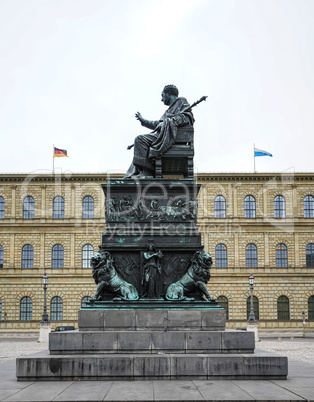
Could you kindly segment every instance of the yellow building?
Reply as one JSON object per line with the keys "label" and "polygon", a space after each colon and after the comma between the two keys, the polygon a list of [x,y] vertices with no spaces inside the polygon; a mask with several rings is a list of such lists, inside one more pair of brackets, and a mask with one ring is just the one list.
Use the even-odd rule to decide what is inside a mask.
{"label": "yellow building", "polygon": [[[248,279],[252,271],[255,277],[254,294],[254,305],[260,328],[264,330],[285,329],[302,330],[302,311],[305,315],[307,330],[314,327],[314,173],[278,174],[202,173],[195,178],[202,186],[199,194],[198,224],[205,250],[211,253],[214,261],[208,286],[211,295],[219,300],[227,310],[228,317],[227,328],[244,328],[247,318],[247,303],[250,292]],[[0,330],[37,330],[43,311],[42,277],[45,271],[49,279],[47,295],[48,313],[54,327],[64,324],[77,326],[77,313],[82,303],[96,291],[88,261],[101,243],[101,234],[105,227],[104,198],[101,186],[106,180],[105,174],[1,174],[0,179]]]}

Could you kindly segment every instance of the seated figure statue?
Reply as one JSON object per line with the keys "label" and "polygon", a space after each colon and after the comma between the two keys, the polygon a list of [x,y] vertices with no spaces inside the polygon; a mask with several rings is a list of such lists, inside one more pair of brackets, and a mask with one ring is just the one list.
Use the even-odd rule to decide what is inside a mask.
{"label": "seated figure statue", "polygon": [[[127,172],[124,178],[130,178],[134,176],[141,178],[154,176],[154,170],[153,159],[163,154],[172,146],[175,141],[178,127],[187,126],[192,126],[194,122],[193,115],[189,104],[185,97],[178,97],[179,92],[176,86],[172,85],[168,85],[164,87],[161,96],[162,102],[169,107],[158,121],[150,121],[143,118],[138,111],[135,116],[143,126],[153,130],[151,133],[137,136],[134,141],[134,155],[132,163]],[[133,145],[129,145],[128,149],[132,149]]]}

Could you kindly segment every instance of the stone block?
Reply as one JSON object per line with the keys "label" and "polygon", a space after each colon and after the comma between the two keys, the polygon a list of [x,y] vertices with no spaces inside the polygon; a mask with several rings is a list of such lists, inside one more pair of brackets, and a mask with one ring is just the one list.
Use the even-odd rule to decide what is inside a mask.
{"label": "stone block", "polygon": [[94,311],[79,310],[78,315],[78,323],[79,329],[80,331],[89,330],[102,330],[103,328],[103,311],[92,310]]}
{"label": "stone block", "polygon": [[201,315],[202,311],[200,310],[189,311],[183,310],[168,310],[168,326],[170,331],[175,330],[179,330],[200,329],[202,320]]}
{"label": "stone block", "polygon": [[142,330],[151,329],[149,328],[154,329],[164,330],[164,327],[167,325],[168,321],[168,311],[162,310],[140,310],[136,311],[136,329],[139,330],[144,329]]}
{"label": "stone block", "polygon": [[170,356],[162,356],[158,355],[142,356],[138,355],[134,360],[134,378],[147,379],[170,379]]}
{"label": "stone block", "polygon": [[[93,378],[98,377],[99,367],[98,363],[93,356],[81,356],[75,355],[70,357],[64,356],[61,360],[56,357],[51,361],[49,365],[54,368],[59,370],[62,379],[75,378],[79,379],[82,378]],[[53,373],[54,375],[57,373]]]}
{"label": "stone block", "polygon": [[105,310],[103,313],[103,326],[104,330],[118,330],[116,329],[126,330],[135,329],[135,311],[131,310]]}
{"label": "stone block", "polygon": [[132,331],[128,332],[120,331],[118,334],[118,349],[119,353],[133,352],[136,353],[140,351],[144,351],[150,354],[151,350],[151,333],[149,332]]}
{"label": "stone block", "polygon": [[110,379],[114,379],[119,378],[120,380],[127,379],[133,379],[134,364],[132,355],[108,355],[106,356],[101,356],[97,357],[96,363],[98,367],[98,376],[103,378]]}
{"label": "stone block", "polygon": [[273,354],[257,353],[253,355],[243,355],[244,363],[244,372],[245,376],[249,376],[253,378],[261,379],[266,377],[265,376],[276,378],[285,377],[288,373],[288,360],[285,356],[280,356]]}
{"label": "stone block", "polygon": [[201,311],[201,325],[203,330],[225,330],[226,318],[225,310],[218,310],[212,309],[214,310],[205,310]]}
{"label": "stone block", "polygon": [[255,342],[254,333],[245,331],[237,331],[229,330],[222,333],[222,348],[224,352],[230,353],[231,351],[234,353],[238,352],[243,353],[253,353],[255,348]]}
{"label": "stone block", "polygon": [[185,353],[185,333],[183,332],[171,331],[167,332],[161,331],[152,332],[152,352],[157,353],[161,351],[165,351],[169,353],[171,352],[178,352]]}
{"label": "stone block", "polygon": [[222,333],[217,331],[187,331],[186,334],[186,353],[195,353],[196,351],[199,353],[221,353],[221,337]]}
{"label": "stone block", "polygon": [[191,378],[195,377],[199,379],[207,379],[208,369],[207,356],[203,355],[188,355],[171,355],[171,379],[180,379]]}
{"label": "stone block", "polygon": [[68,331],[64,332],[51,332],[49,338],[49,349],[51,352],[51,354],[62,353],[67,353],[71,351],[75,353],[82,353],[83,349],[83,333],[74,331]]}
{"label": "stone block", "polygon": [[94,332],[87,332],[83,333],[83,353],[87,354],[88,353],[104,352],[109,353],[117,353],[118,347],[118,337],[117,332],[113,331],[112,332],[108,331],[104,332],[100,331],[96,331]]}
{"label": "stone block", "polygon": [[236,355],[219,355],[221,356],[213,355],[208,355],[208,374],[209,378],[215,378],[219,379],[233,377],[231,378],[243,377],[244,373],[244,360],[242,356],[234,354]]}

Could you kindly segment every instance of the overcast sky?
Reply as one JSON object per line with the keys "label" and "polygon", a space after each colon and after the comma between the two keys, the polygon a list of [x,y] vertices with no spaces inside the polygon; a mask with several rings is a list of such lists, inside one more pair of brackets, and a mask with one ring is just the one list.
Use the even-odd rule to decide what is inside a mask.
{"label": "overcast sky", "polygon": [[133,116],[139,110],[145,119],[160,119],[166,107],[161,101],[161,92],[165,84],[175,84],[191,104],[205,94],[209,98],[194,109],[195,125],[195,169],[200,172],[253,172],[253,146],[272,153],[274,157],[256,157],[256,167],[259,172],[294,170],[299,172],[313,171],[314,125],[314,0],[0,0],[0,124],[1,146],[0,172],[17,172],[52,171],[53,144],[68,151],[69,158],[55,158],[55,168],[73,172],[95,172],[126,171],[132,158],[132,151],[125,150],[137,135],[149,132]]}

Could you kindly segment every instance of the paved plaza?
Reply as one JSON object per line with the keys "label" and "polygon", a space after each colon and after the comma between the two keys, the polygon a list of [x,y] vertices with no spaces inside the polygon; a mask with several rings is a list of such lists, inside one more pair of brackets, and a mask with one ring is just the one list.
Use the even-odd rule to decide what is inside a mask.
{"label": "paved plaza", "polygon": [[0,339],[0,401],[137,401],[221,401],[268,400],[285,401],[314,400],[314,338],[299,338],[279,341],[277,338],[272,340],[266,339],[257,343],[257,348],[282,354],[289,357],[289,374],[287,380],[271,380],[247,381],[243,380],[171,381],[95,381],[17,382],[15,375],[15,358],[42,351],[47,350],[47,345],[38,343],[34,340],[24,341],[26,340],[11,341]]}

